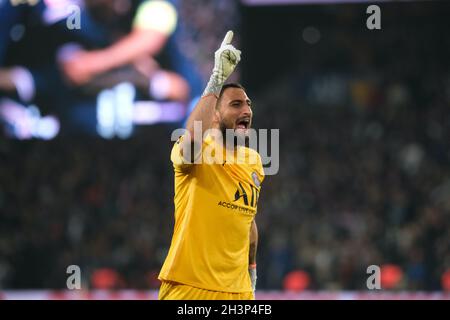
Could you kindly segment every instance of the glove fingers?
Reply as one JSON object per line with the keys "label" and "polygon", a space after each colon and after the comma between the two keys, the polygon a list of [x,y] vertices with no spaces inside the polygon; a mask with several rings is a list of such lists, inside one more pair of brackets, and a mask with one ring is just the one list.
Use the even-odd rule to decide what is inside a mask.
{"label": "glove fingers", "polygon": [[235,50],[236,58],[237,62],[239,62],[241,58],[241,51],[239,50]]}
{"label": "glove fingers", "polygon": [[230,50],[228,53],[228,55],[230,59],[230,60],[233,64],[237,64],[241,59],[241,55],[235,50]]}
{"label": "glove fingers", "polygon": [[238,50],[231,45],[226,45],[226,46],[220,49],[219,54],[220,54],[226,57],[232,62],[239,62],[240,60],[241,52],[242,51]]}
{"label": "glove fingers", "polygon": [[238,51],[233,45],[229,44],[224,46],[223,46],[219,49],[218,50],[219,52],[228,51],[226,50]]}
{"label": "glove fingers", "polygon": [[221,44],[221,47],[223,47],[230,44],[233,38],[233,31],[229,30],[225,36]]}

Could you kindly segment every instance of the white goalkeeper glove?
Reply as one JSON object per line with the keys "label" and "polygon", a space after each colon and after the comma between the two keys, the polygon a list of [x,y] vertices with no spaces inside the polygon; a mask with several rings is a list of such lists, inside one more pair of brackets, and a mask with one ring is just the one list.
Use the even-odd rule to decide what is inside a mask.
{"label": "white goalkeeper glove", "polygon": [[251,282],[253,292],[255,292],[256,288],[257,277],[256,264],[249,266],[249,271]]}
{"label": "white goalkeeper glove", "polygon": [[222,86],[238,64],[240,60],[241,51],[236,49],[231,43],[233,36],[233,31],[229,30],[221,44],[220,48],[215,52],[215,61],[213,71],[209,81],[202,96],[213,94],[218,97],[220,93]]}

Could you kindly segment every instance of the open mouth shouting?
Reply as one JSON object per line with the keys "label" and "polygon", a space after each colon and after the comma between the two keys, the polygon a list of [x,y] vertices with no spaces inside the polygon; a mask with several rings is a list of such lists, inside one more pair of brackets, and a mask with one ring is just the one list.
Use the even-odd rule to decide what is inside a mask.
{"label": "open mouth shouting", "polygon": [[245,130],[249,129],[250,125],[250,117],[245,117],[238,119],[236,122],[236,130]]}

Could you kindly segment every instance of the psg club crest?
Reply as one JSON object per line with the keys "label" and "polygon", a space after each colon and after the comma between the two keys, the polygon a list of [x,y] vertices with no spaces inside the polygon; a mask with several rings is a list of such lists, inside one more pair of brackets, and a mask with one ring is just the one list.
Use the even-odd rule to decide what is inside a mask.
{"label": "psg club crest", "polygon": [[260,182],[258,178],[258,176],[256,172],[252,172],[252,174],[251,174],[253,182],[254,182],[257,187],[260,187]]}

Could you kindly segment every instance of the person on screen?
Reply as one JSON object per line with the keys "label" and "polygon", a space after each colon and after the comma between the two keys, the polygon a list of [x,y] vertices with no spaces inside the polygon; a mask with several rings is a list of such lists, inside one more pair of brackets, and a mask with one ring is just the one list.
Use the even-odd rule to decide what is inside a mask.
{"label": "person on screen", "polygon": [[186,102],[189,96],[189,86],[186,80],[177,73],[169,70],[171,66],[167,45],[176,28],[178,16],[175,8],[169,1],[157,0],[84,0],[85,12],[89,19],[90,24],[80,31],[86,33],[93,31],[100,35],[103,41],[86,47],[80,46],[61,51],[60,60],[61,68],[64,75],[71,85],[83,87],[88,91],[97,92],[102,89],[113,86],[121,82],[128,81],[132,83],[143,92],[147,91],[150,96],[158,100],[172,100]]}

